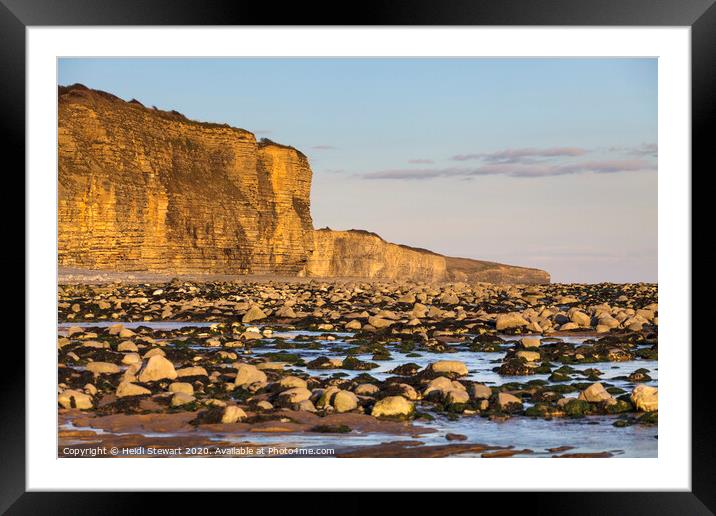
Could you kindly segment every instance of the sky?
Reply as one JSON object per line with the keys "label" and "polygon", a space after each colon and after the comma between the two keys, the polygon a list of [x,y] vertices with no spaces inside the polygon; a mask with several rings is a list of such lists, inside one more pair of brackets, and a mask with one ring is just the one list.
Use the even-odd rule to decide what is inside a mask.
{"label": "sky", "polygon": [[550,272],[553,282],[657,282],[657,59],[616,58],[552,59],[424,58],[67,58],[58,60],[58,84],[79,83],[166,110],[177,110],[192,119],[230,124],[302,150],[309,158],[313,172],[311,203],[314,227],[370,230],[390,241],[429,249],[444,254],[540,268]]}

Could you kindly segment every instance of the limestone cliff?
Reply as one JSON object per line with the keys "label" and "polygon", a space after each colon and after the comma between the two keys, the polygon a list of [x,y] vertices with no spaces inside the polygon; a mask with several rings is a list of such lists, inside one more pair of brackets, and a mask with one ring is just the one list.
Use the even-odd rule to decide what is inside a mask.
{"label": "limestone cliff", "polygon": [[59,139],[58,252],[60,265],[93,269],[228,273],[232,274],[263,273],[297,274],[302,271],[313,244],[312,225],[309,206],[311,172],[306,156],[294,149],[267,142],[257,142],[253,133],[225,125],[194,122],[177,113],[147,108],[135,101],[126,102],[110,94],[77,85],[59,89]]}
{"label": "limestone cliff", "polygon": [[537,283],[549,282],[549,275],[542,271],[465,259],[449,258],[424,250],[390,243],[367,231],[313,230],[310,208],[311,171],[307,158],[296,149],[265,140],[257,141],[253,133],[226,125],[193,121],[176,112],[148,108],[134,100],[127,102],[111,94],[76,85],[59,88],[58,157],[58,261],[63,268],[115,271],[143,271],[176,274],[271,274],[289,276],[346,277],[434,281],[481,281]]}
{"label": "limestone cliff", "polygon": [[333,231],[328,229],[314,230],[314,251],[309,258],[306,269],[307,276],[332,277],[349,277],[395,279],[421,279],[427,281],[443,281],[447,276],[445,257],[433,253],[421,251],[387,242],[377,235],[364,231]]}
{"label": "limestone cliff", "polygon": [[551,279],[550,274],[540,269],[515,266],[492,262],[464,258],[446,257],[446,265],[448,273],[448,278],[452,281],[464,281],[477,282],[500,283],[545,284],[550,283]]}
{"label": "limestone cliff", "polygon": [[314,231],[314,252],[310,255],[306,268],[307,276],[330,277],[353,277],[397,280],[452,281],[486,282],[495,283],[522,283],[529,284],[550,282],[549,274],[538,269],[527,268],[470,259],[446,257],[428,250],[399,245],[387,242],[376,234],[361,230],[335,231],[326,228]]}

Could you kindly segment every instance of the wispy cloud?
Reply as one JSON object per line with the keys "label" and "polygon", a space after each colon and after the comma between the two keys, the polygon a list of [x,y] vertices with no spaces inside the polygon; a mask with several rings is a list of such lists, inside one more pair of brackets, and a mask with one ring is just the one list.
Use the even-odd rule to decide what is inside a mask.
{"label": "wispy cloud", "polygon": [[271,134],[272,132],[272,130],[265,129],[261,129],[259,130],[255,130],[254,133],[256,135],[260,135]]}
{"label": "wispy cloud", "polygon": [[408,159],[408,163],[413,164],[433,164],[435,160],[429,159],[410,159],[409,161]]}
{"label": "wispy cloud", "polygon": [[337,149],[334,146],[325,144],[318,144],[320,145],[315,145],[311,147],[312,149],[317,150],[333,150]]}
{"label": "wispy cloud", "polygon": [[601,160],[576,163],[558,164],[530,163],[494,163],[471,168],[454,167],[440,168],[386,170],[361,174],[364,179],[421,180],[443,177],[448,178],[456,177],[463,178],[482,176],[505,176],[519,178],[534,178],[588,173],[603,174],[643,171],[655,171],[657,166],[644,160],[634,159],[630,160]]}
{"label": "wispy cloud", "polygon": [[453,156],[449,159],[456,161],[479,160],[490,162],[509,163],[532,162],[537,158],[574,157],[582,156],[590,151],[577,147],[553,147],[540,149],[536,148],[522,148],[508,149],[487,153],[481,153],[461,154]]}
{"label": "wispy cloud", "polygon": [[615,146],[608,149],[611,152],[616,152],[628,155],[646,157],[657,157],[658,153],[658,143],[643,143],[636,146]]}

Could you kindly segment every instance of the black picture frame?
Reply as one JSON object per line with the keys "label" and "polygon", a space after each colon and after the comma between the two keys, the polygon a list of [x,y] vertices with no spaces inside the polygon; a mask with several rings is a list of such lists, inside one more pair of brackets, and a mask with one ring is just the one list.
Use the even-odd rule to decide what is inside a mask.
{"label": "black picture frame", "polygon": [[[0,59],[3,80],[0,89],[0,119],[6,186],[1,189],[5,241],[12,244],[12,252],[1,253],[0,258],[6,271],[25,270],[24,227],[15,222],[24,206],[24,181],[17,180],[25,165],[25,31],[27,26],[146,25],[410,25],[691,26],[692,74],[692,169],[707,172],[716,169],[708,138],[716,116],[716,15],[714,0],[456,0],[439,2],[424,0],[371,1],[353,5],[323,2],[278,4],[269,10],[262,2],[167,0],[0,0]],[[548,507],[549,513],[592,514],[712,514],[716,509],[714,429],[707,382],[711,362],[706,345],[692,347],[692,488],[691,492],[542,493],[480,494],[464,503],[485,505],[485,496],[495,497],[493,501],[508,509]],[[145,497],[127,493],[25,493],[25,358],[13,356],[11,368],[6,362],[0,377],[0,450],[0,511],[10,514],[76,514],[125,513],[147,507]],[[372,496],[358,495],[334,500],[322,494],[320,505],[357,512],[371,511],[375,501]],[[12,293],[24,291],[19,285],[2,296],[6,315],[17,313],[21,301]],[[419,494],[399,502],[401,512],[419,510],[425,503]],[[171,502],[184,505],[194,495],[174,493]],[[691,345],[692,335],[684,335],[683,346]]]}

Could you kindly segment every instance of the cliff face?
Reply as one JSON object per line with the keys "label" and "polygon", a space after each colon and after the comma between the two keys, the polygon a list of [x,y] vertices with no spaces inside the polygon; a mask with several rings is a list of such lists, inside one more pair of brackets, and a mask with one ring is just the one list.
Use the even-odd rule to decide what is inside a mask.
{"label": "cliff face", "polygon": [[314,230],[314,252],[310,255],[306,268],[306,275],[320,277],[353,277],[395,280],[448,281],[537,284],[550,282],[550,275],[545,271],[471,259],[446,257],[427,250],[414,248],[387,242],[375,234],[360,230],[334,231],[327,229]]}
{"label": "cliff face", "polygon": [[311,171],[306,157],[295,149],[266,141],[258,142],[252,133],[225,125],[192,121],[178,113],[146,108],[137,101],[126,102],[111,94],[77,85],[59,88],[58,157],[58,258],[60,267],[116,271],[144,271],[174,274],[272,274],[290,276],[345,277],[432,281],[475,281],[535,283],[549,282],[549,275],[541,271],[467,259],[448,258],[429,251],[393,244],[367,231],[313,230],[310,209]]}
{"label": "cliff face", "polygon": [[446,265],[448,273],[448,278],[452,281],[462,281],[496,283],[546,284],[551,282],[550,274],[543,270],[502,264],[498,263],[462,258],[446,257]]}
{"label": "cliff face", "polygon": [[446,279],[446,261],[444,257],[433,253],[420,251],[387,242],[377,235],[363,231],[336,231],[322,229],[314,231],[314,250],[307,263],[306,272],[307,276],[330,277],[349,277],[438,281]]}
{"label": "cliff face", "polygon": [[309,206],[311,172],[306,157],[294,149],[270,143],[265,145],[258,143],[252,133],[224,125],[193,122],[177,113],[148,109],[136,102],[125,102],[109,94],[77,86],[60,89],[58,141],[59,148],[58,251],[60,265],[93,269],[228,273],[237,274],[272,272],[293,275],[302,271],[313,244],[312,225]]}

